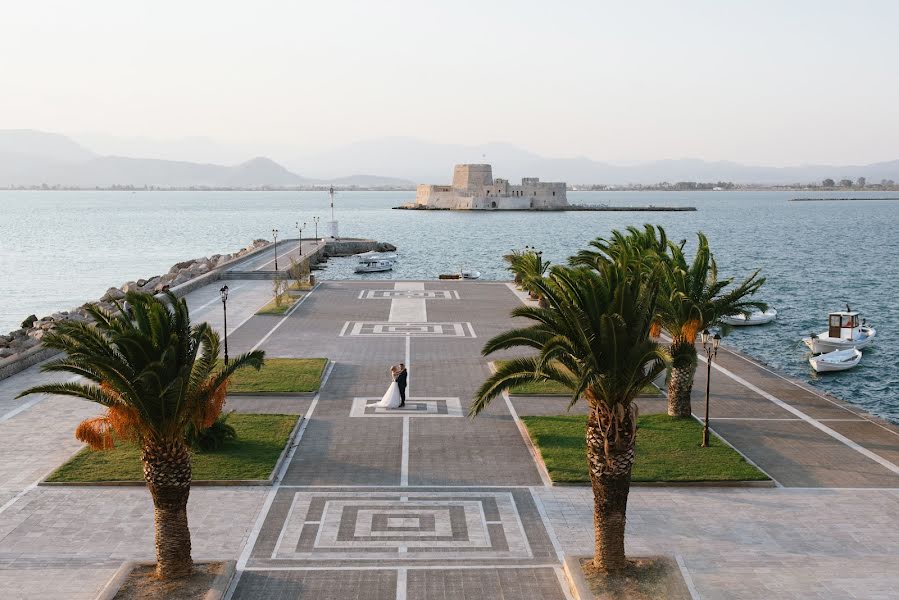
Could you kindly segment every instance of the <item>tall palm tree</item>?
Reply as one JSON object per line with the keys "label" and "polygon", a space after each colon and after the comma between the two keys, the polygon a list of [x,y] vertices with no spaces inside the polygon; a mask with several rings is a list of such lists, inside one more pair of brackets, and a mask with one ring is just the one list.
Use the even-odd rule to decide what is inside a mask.
{"label": "tall palm tree", "polygon": [[626,565],[624,546],[626,507],[635,455],[637,412],[634,400],[641,390],[663,371],[667,358],[664,348],[648,337],[655,310],[659,279],[655,273],[645,277],[635,276],[628,255],[593,269],[554,266],[548,277],[533,281],[533,285],[548,302],[548,308],[519,306],[511,314],[536,322],[530,326],[507,331],[488,341],[482,351],[486,355],[504,349],[527,347],[537,350],[539,355],[507,361],[481,386],[470,408],[470,416],[475,416],[502,392],[522,383],[549,380],[559,382],[573,391],[570,407],[582,399],[588,404],[589,412],[586,428],[586,454],[594,497],[594,565],[601,570],[619,573]]}
{"label": "tall palm tree", "polygon": [[170,293],[163,299],[140,293],[128,293],[124,299],[130,304],[129,319],[123,312],[112,314],[92,305],[88,310],[95,323],[63,322],[43,339],[44,346],[66,352],[66,357],[44,365],[43,371],[72,373],[87,381],[34,386],[19,395],[41,393],[73,396],[96,402],[106,408],[105,414],[83,421],[76,429],[76,438],[96,449],[109,449],[119,440],[130,440],[140,446],[145,478],[154,504],[157,576],[170,579],[188,575],[192,570],[191,544],[186,511],[191,482],[191,452],[184,435],[190,427],[207,428],[220,416],[229,379],[236,370],[250,366],[260,369],[265,353],[257,351],[241,355],[223,367],[219,362],[219,336],[207,323],[191,326],[187,304]]}
{"label": "tall palm tree", "polygon": [[716,262],[705,235],[700,231],[695,256],[689,265],[683,250],[683,244],[668,243],[668,259],[662,262],[662,285],[657,310],[656,326],[653,331],[654,336],[664,329],[672,336],[670,351],[672,359],[668,383],[668,415],[686,417],[691,415],[691,392],[698,361],[695,343],[697,333],[718,324],[722,316],[751,311],[754,307],[764,311],[768,306],[762,302],[749,300],[765,282],[758,269],[732,288],[733,278],[719,279]]}

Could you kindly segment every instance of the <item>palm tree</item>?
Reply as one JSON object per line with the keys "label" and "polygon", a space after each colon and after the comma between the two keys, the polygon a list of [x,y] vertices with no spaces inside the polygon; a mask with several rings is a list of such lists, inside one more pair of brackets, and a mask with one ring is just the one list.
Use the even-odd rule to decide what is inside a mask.
{"label": "palm tree", "polygon": [[729,290],[734,278],[718,279],[717,265],[705,235],[699,232],[698,245],[692,264],[688,264],[682,245],[669,242],[669,258],[661,262],[663,274],[654,336],[664,329],[672,336],[670,351],[672,359],[668,381],[668,415],[688,418],[691,414],[691,392],[698,360],[695,342],[697,333],[719,323],[721,317],[742,312],[747,312],[754,308],[765,310],[768,306],[763,302],[748,300],[765,282],[758,269]]}
{"label": "palm tree", "polygon": [[643,269],[642,259],[647,260],[651,271],[656,261],[666,259],[669,243],[665,230],[660,226],[645,224],[642,231],[634,226],[627,226],[626,234],[618,230],[613,230],[609,239],[597,238],[589,243],[590,248],[582,250],[569,259],[569,265],[595,267],[598,263],[612,261],[623,252],[633,256],[640,257],[642,261],[633,261],[632,265],[637,268]]}
{"label": "palm tree", "polygon": [[107,408],[104,415],[85,420],[76,429],[76,438],[96,449],[109,449],[119,440],[130,440],[140,446],[145,478],[154,503],[157,565],[156,572],[160,578],[171,579],[188,575],[192,570],[191,543],[186,511],[191,482],[191,451],[184,437],[191,427],[206,428],[213,424],[220,415],[230,377],[236,370],[250,366],[260,369],[265,353],[257,351],[242,355],[223,366],[219,363],[219,336],[207,323],[191,326],[187,304],[170,293],[163,300],[148,294],[131,292],[124,297],[130,305],[129,318],[118,304],[119,314],[107,312],[95,306],[87,308],[95,323],[64,322],[42,339],[45,346],[66,352],[66,357],[44,365],[43,371],[71,373],[82,377],[87,383],[61,383],[35,386],[19,395],[41,393],[74,396],[95,402]]}
{"label": "palm tree", "polygon": [[540,293],[536,283],[542,280],[545,276],[550,267],[551,262],[542,260],[542,251],[532,250],[522,254],[520,262],[520,267],[522,278],[521,285],[524,290],[528,291],[530,297],[539,301],[541,307],[546,307],[546,300]]}
{"label": "palm tree", "polygon": [[511,314],[536,322],[531,326],[510,330],[491,339],[482,350],[485,355],[501,350],[524,346],[537,350],[539,355],[505,362],[480,388],[470,408],[470,416],[475,416],[502,392],[522,383],[549,380],[559,382],[573,391],[570,407],[582,398],[590,406],[586,429],[586,453],[594,497],[595,568],[618,573],[626,566],[624,547],[626,507],[635,455],[637,412],[633,401],[640,391],[664,370],[667,355],[663,347],[648,337],[654,314],[659,282],[658,275],[634,276],[628,255],[592,269],[554,266],[548,277],[533,281],[532,285],[548,302],[549,307],[518,306]]}
{"label": "palm tree", "polygon": [[503,256],[503,260],[508,263],[507,269],[513,274],[514,284],[521,284],[523,278],[522,257],[525,251],[513,250],[510,253]]}

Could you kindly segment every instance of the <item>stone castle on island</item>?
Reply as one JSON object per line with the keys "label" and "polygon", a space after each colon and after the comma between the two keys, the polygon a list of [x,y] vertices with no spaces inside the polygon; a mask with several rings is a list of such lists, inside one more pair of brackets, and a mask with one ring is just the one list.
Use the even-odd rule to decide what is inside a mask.
{"label": "stone castle on island", "polygon": [[493,178],[491,165],[487,164],[455,164],[452,185],[419,184],[417,188],[415,203],[406,205],[406,208],[422,209],[465,210],[563,210],[569,207],[566,195],[566,184],[562,182],[542,182],[537,178],[523,178],[520,185],[513,185],[506,179]]}

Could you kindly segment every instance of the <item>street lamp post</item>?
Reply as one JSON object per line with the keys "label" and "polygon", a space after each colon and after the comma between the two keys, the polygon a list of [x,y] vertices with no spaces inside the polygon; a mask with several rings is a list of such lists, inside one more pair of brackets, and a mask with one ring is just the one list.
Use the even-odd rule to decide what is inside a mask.
{"label": "street lamp post", "polygon": [[229,289],[227,284],[220,289],[221,298],[223,305],[224,327],[224,364],[227,366],[229,362],[228,347],[227,309],[227,301]]}
{"label": "street lamp post", "polygon": [[296,228],[298,229],[299,233],[299,255],[302,255],[302,232],[305,227],[306,229],[306,222],[304,222],[301,226],[299,222],[296,222]]}
{"label": "street lamp post", "polygon": [[320,217],[317,216],[313,217],[313,218],[315,230],[315,235],[316,243],[318,243],[318,239],[317,229],[319,221],[320,221]]}
{"label": "street lamp post", "polygon": [[717,354],[721,338],[720,334],[716,332],[714,336],[710,336],[710,332],[706,329],[701,332],[701,342],[707,356],[707,375],[705,405],[705,414],[703,430],[701,447],[709,447],[709,414],[710,392],[710,380],[712,363]]}
{"label": "street lamp post", "polygon": [[274,252],[275,256],[274,259],[274,263],[275,271],[278,271],[278,265],[277,258],[278,260],[277,243],[277,237],[279,232],[278,229],[272,229],[272,233],[274,240]]}

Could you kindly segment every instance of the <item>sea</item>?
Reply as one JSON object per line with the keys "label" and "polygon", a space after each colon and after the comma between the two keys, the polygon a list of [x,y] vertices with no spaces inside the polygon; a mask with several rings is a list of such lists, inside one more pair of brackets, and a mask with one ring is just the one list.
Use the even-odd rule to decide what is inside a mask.
{"label": "sea", "polygon": [[[772,191],[570,192],[569,201],[574,204],[693,206],[696,212],[468,212],[391,210],[414,197],[414,192],[346,192],[336,194],[334,212],[342,236],[371,238],[397,245],[397,262],[393,273],[365,275],[366,279],[435,279],[439,273],[476,270],[487,280],[509,279],[501,255],[528,245],[543,250],[543,258],[559,265],[593,239],[629,225],[662,224],[671,239],[686,239],[691,249],[700,230],[708,235],[722,277],[742,278],[758,268],[767,279],[758,297],[779,311],[777,321],[767,326],[732,329],[722,342],[813,385],[892,421],[899,423],[899,354],[893,351],[899,332],[899,192],[786,192]],[[0,191],[0,333],[17,328],[28,314],[43,316],[99,298],[108,287],[166,272],[172,264],[191,258],[234,252],[257,238],[270,238],[274,227],[282,238],[298,237],[298,225],[305,223],[304,238],[315,235],[314,218],[319,217],[318,234],[323,235],[331,213],[327,192],[71,191]],[[817,375],[811,370],[801,338],[826,329],[826,314],[848,304],[877,328],[878,336],[858,367],[848,372]],[[352,259],[331,259],[319,279],[355,279]],[[796,197],[855,198],[851,201],[791,202]],[[895,201],[874,199],[894,196]]]}

